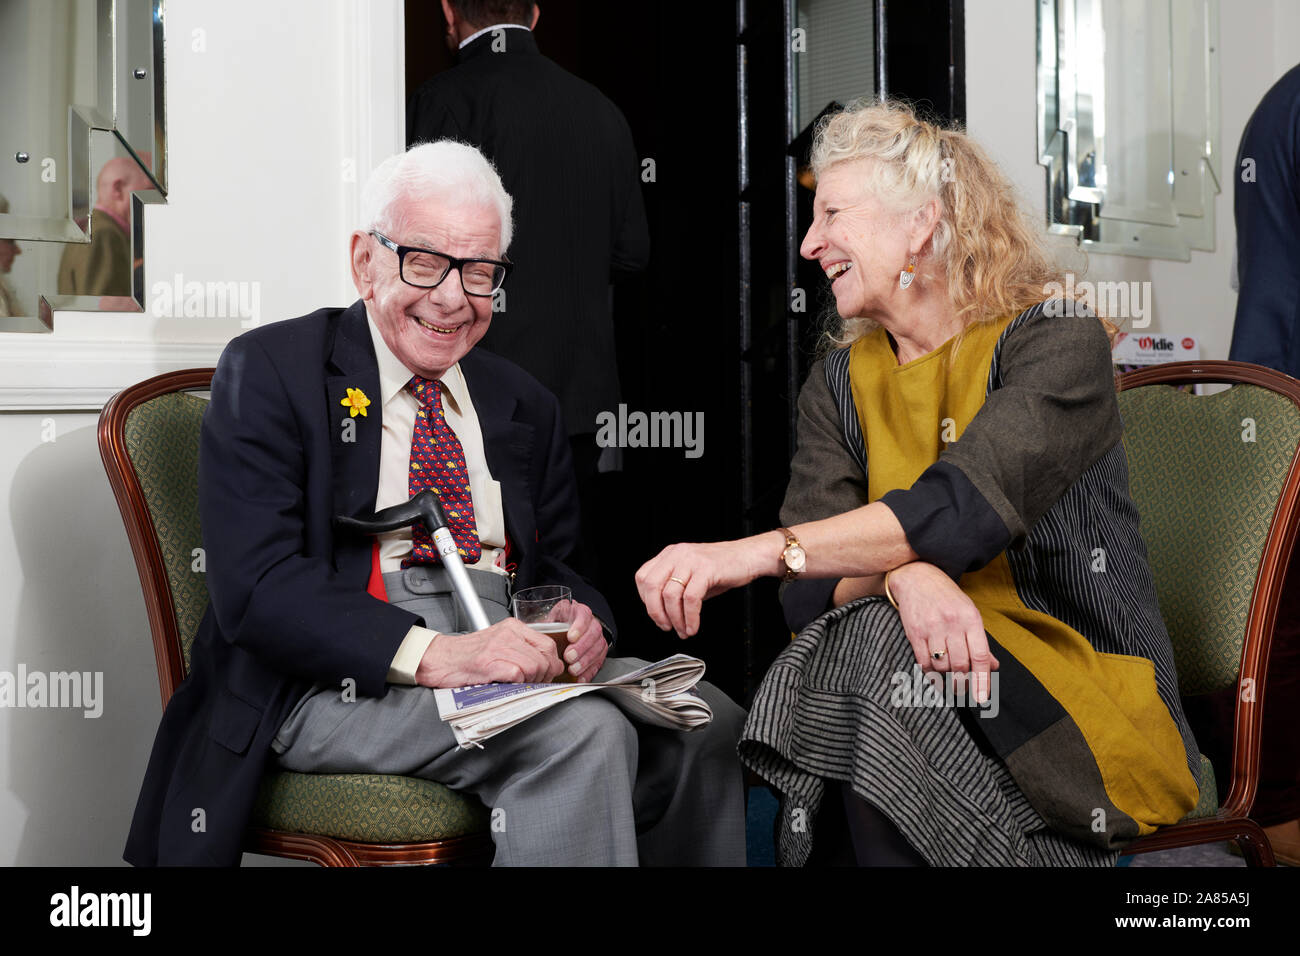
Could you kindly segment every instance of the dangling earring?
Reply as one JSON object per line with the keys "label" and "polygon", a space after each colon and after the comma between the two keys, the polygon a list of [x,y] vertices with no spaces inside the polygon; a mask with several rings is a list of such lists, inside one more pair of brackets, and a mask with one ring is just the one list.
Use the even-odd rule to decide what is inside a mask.
{"label": "dangling earring", "polygon": [[914,277],[915,272],[916,256],[912,254],[906,269],[900,272],[899,283],[901,289],[907,289],[910,285]]}

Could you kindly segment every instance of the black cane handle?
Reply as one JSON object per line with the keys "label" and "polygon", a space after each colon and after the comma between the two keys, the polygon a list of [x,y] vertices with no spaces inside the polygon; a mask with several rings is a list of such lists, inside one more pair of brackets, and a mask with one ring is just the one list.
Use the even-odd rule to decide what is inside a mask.
{"label": "black cane handle", "polygon": [[341,515],[334,517],[335,524],[340,528],[362,534],[378,534],[422,522],[431,535],[436,529],[448,527],[448,521],[437,493],[429,488],[420,492],[406,502],[379,511],[369,518],[357,518]]}

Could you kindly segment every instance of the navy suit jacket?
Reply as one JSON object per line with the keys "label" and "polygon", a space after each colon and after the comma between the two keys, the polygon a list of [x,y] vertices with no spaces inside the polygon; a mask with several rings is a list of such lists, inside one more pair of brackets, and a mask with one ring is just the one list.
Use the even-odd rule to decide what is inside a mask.
{"label": "navy suit jacket", "polygon": [[[274,736],[295,703],[316,682],[340,685],[350,677],[360,695],[383,696],[391,659],[418,616],[369,596],[366,588],[371,569],[372,540],[334,532],[334,516],[371,514],[377,491],[382,410],[377,402],[355,419],[341,403],[349,388],[380,396],[378,369],[363,304],[325,310],[250,331],[229,343],[218,364],[200,438],[199,494],[210,603],[194,641],[189,672],[164,711],[123,858],[136,865],[235,865]],[[517,588],[542,583],[567,584],[612,629],[612,616],[602,596],[564,562],[575,543],[580,519],[569,446],[557,399],[521,368],[490,353],[474,349],[460,362],[480,424],[489,471],[499,483]]]}
{"label": "navy suit jacket", "polygon": [[[1245,126],[1233,173],[1239,294],[1229,358],[1233,360],[1257,363],[1300,378],[1300,65],[1291,69],[1267,92]],[[1243,180],[1248,159],[1251,175]]]}

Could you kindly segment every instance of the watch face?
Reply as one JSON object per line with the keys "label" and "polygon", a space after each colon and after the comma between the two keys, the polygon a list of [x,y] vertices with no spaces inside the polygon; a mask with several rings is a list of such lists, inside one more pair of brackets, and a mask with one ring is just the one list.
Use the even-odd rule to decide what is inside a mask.
{"label": "watch face", "polygon": [[806,556],[804,550],[799,545],[792,545],[787,548],[783,555],[787,568],[792,572],[798,573],[804,570],[806,562]]}

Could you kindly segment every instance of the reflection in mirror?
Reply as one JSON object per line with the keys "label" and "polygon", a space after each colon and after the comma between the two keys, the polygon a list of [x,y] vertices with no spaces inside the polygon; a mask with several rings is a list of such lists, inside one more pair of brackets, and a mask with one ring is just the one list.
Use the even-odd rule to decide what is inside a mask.
{"label": "reflection in mirror", "polygon": [[[151,179],[135,158],[127,154],[115,138],[96,131],[92,138],[92,168],[98,169],[94,184],[94,193],[89,221],[77,223],[90,235],[90,243],[63,244],[59,260],[56,291],[59,296],[130,296],[134,263],[131,238],[131,197],[134,192],[154,188]],[[42,288],[51,288],[47,280]]]}
{"label": "reflection in mirror", "polygon": [[144,248],[138,222],[133,228],[133,200],[160,201],[166,189],[162,46],[164,34],[163,0],[0,0],[0,88],[16,92],[0,101],[0,237],[0,304],[0,331],[48,331],[53,309],[138,311],[143,301],[132,292],[144,286],[132,276]]}
{"label": "reflection in mirror", "polygon": [[[54,0],[48,3],[7,0],[0,5],[0,87],[7,92],[0,100],[0,190],[9,200],[9,211],[0,218],[0,233],[20,239],[84,240],[73,221],[68,184],[76,183],[78,170],[73,169],[72,143],[89,121],[112,126],[112,75],[102,74],[96,0]],[[77,104],[82,114],[69,123],[69,106]]]}
{"label": "reflection in mirror", "polygon": [[1076,236],[1085,247],[1097,251],[1188,260],[1192,249],[1214,248],[1213,197],[1218,194],[1217,0],[1152,0],[1136,4],[1112,0],[1038,0],[1038,136],[1041,165],[1046,166],[1049,231]]}

